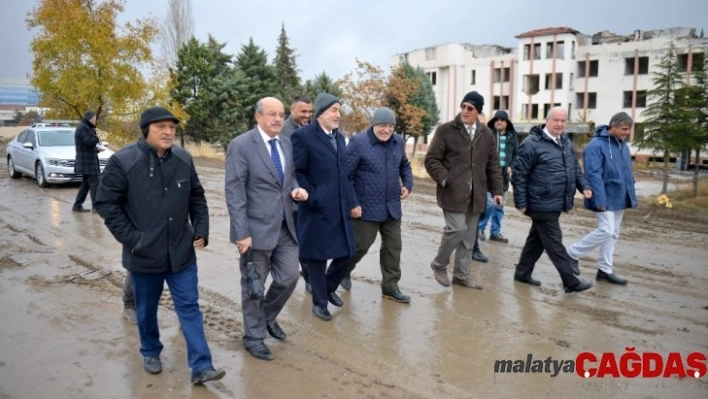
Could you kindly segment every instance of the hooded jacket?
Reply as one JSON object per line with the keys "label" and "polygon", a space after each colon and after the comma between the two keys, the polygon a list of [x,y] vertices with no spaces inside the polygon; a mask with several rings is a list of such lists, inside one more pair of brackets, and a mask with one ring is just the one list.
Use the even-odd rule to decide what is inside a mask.
{"label": "hooded jacket", "polygon": [[636,207],[637,203],[634,184],[632,160],[627,144],[610,135],[609,126],[602,125],[597,127],[593,138],[586,147],[583,154],[584,158],[585,176],[593,192],[592,198],[584,200],[584,204],[587,209],[598,211],[600,207],[604,207],[606,211],[615,211]]}
{"label": "hooded jacket", "polygon": [[573,208],[574,202],[575,190],[582,191],[590,188],[585,179],[576,157],[573,144],[565,133],[560,136],[558,145],[542,131],[546,124],[531,128],[528,136],[521,144],[516,158],[512,166],[513,172],[511,179],[514,192],[514,201],[517,209],[525,208],[529,211],[546,212],[566,212]]}
{"label": "hooded jacket", "polygon": [[[506,153],[506,166],[500,169],[503,180],[503,188],[504,192],[508,191],[510,183],[510,177],[507,171],[507,167],[511,167],[517,154],[518,148],[517,134],[512,123],[507,117],[506,121],[507,123],[507,127],[505,131],[506,143],[505,151]],[[499,153],[500,147],[500,133],[494,128],[495,122],[499,119],[497,115],[503,112],[503,115],[508,115],[503,111],[497,111],[494,118],[490,120],[487,124],[494,136],[497,147],[497,153]]]}

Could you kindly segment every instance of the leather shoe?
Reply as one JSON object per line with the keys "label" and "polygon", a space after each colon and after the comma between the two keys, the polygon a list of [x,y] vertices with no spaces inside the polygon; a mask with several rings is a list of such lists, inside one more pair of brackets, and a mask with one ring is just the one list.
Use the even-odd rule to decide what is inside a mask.
{"label": "leather shoe", "polygon": [[383,292],[383,297],[400,303],[409,303],[411,299],[409,296],[403,294],[400,290],[400,289],[397,288],[393,290],[388,292]]}
{"label": "leather shoe", "polygon": [[574,275],[579,276],[581,273],[579,267],[579,260],[574,259],[571,257],[569,257],[570,261],[570,264],[572,271]]}
{"label": "leather shoe", "polygon": [[474,283],[469,277],[466,279],[460,279],[456,277],[453,277],[452,282],[452,284],[455,284],[463,286],[469,288],[477,289],[481,290],[483,288],[482,285]]}
{"label": "leather shoe", "polygon": [[79,207],[72,207],[72,211],[74,212],[85,213],[91,212],[91,210],[83,208],[82,206],[77,206]]}
{"label": "leather shoe", "polygon": [[312,309],[312,313],[317,317],[325,321],[327,321],[331,320],[331,315],[327,308],[314,305]]}
{"label": "leather shoe", "polygon": [[501,243],[508,243],[509,241],[508,239],[504,237],[500,234],[490,234],[489,240]]}
{"label": "leather shoe", "polygon": [[162,364],[159,356],[149,357],[151,356],[144,356],[144,368],[148,373],[153,374],[159,374],[162,370]]}
{"label": "leather shoe", "polygon": [[261,342],[247,346],[246,345],[246,350],[253,356],[259,359],[266,360],[272,360],[274,357],[272,353],[264,343]]}
{"label": "leather shoe", "polygon": [[350,291],[352,287],[352,283],[351,278],[352,277],[348,276],[344,278],[343,279],[340,284],[340,287],[347,291]]}
{"label": "leather shoe", "polygon": [[606,273],[600,270],[598,270],[596,278],[597,281],[604,280],[605,280],[609,283],[619,285],[626,285],[628,282],[628,280],[621,278],[620,278],[613,273]]}
{"label": "leather shoe", "polygon": [[447,272],[447,268],[446,267],[440,268],[434,267],[436,266],[431,266],[432,269],[434,273],[434,277],[437,282],[446,287],[448,287],[451,285],[450,282]]}
{"label": "leather shoe", "polygon": [[530,276],[525,278],[515,274],[514,276],[514,280],[523,283],[536,286],[540,286],[542,282],[531,277]]}
{"label": "leather shoe", "polygon": [[277,322],[278,321],[274,321],[270,323],[267,323],[267,330],[270,335],[275,338],[279,340],[285,340],[287,337],[287,335],[282,329]]}
{"label": "leather shoe", "polygon": [[472,255],[472,259],[479,262],[483,263],[487,263],[489,259],[478,249],[479,250],[474,250]]}
{"label": "leather shoe", "polygon": [[345,304],[344,303],[340,297],[334,291],[329,293],[328,292],[327,298],[328,296],[328,301],[332,304],[337,307],[341,307]]}
{"label": "leather shoe", "polygon": [[564,287],[564,289],[565,293],[578,292],[580,292],[589,289],[593,287],[593,283],[587,282],[580,280],[581,281],[577,284],[571,287]]}
{"label": "leather shoe", "polygon": [[193,376],[192,376],[191,380],[192,384],[196,385],[197,384],[201,384],[208,381],[215,381],[219,380],[225,376],[225,371],[221,369],[215,370],[212,366],[206,369]]}

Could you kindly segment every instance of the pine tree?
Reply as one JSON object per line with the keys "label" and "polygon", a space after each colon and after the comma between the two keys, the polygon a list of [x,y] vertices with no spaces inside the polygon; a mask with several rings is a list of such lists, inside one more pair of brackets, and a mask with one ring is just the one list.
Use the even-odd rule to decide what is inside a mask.
{"label": "pine tree", "polygon": [[273,63],[277,85],[276,96],[285,104],[289,104],[294,97],[302,93],[302,88],[296,64],[296,58],[294,50],[289,47],[289,40],[283,24],[281,27],[281,32],[278,41],[278,45]]}
{"label": "pine tree", "polygon": [[319,93],[325,92],[333,95],[336,97],[341,99],[343,94],[341,87],[324,72],[316,75],[313,80],[306,80],[304,87],[305,95],[309,97],[313,101]]}
{"label": "pine tree", "polygon": [[265,50],[254,44],[253,40],[251,37],[248,44],[242,46],[241,51],[236,57],[236,66],[242,73],[246,80],[245,85],[245,89],[242,93],[242,105],[238,111],[240,122],[250,127],[256,123],[254,114],[256,102],[262,98],[268,96],[272,96],[277,90],[277,82],[275,74],[274,67],[269,64]]}
{"label": "pine tree", "polygon": [[[694,70],[692,84],[686,88],[692,122],[690,125],[691,129],[691,137],[693,144],[692,148],[695,153],[695,164],[693,179],[693,194],[695,198],[698,194],[699,169],[700,161],[700,152],[708,146],[708,48],[702,53],[694,53],[694,66],[698,66]],[[702,59],[698,57],[702,55]]]}

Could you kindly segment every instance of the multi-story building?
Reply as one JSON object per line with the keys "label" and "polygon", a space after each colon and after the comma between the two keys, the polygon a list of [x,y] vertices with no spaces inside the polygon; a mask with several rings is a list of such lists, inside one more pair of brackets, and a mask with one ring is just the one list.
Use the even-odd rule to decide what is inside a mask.
{"label": "multi-story building", "polygon": [[551,106],[563,106],[569,110],[569,132],[587,132],[587,122],[607,123],[614,113],[624,110],[639,123],[643,122],[642,111],[647,107],[647,91],[653,87],[652,73],[673,41],[680,66],[690,81],[691,72],[699,67],[708,46],[708,40],[691,28],[674,28],[646,31],[635,30],[631,35],[618,35],[605,31],[587,36],[569,27],[539,29],[518,34],[516,48],[498,46],[449,43],[394,55],[392,64],[406,62],[424,69],[433,83],[442,122],[452,119],[459,112],[459,101],[467,91],[476,90],[486,98],[485,115],[491,115],[497,110],[507,110],[516,127],[522,132],[543,120]]}

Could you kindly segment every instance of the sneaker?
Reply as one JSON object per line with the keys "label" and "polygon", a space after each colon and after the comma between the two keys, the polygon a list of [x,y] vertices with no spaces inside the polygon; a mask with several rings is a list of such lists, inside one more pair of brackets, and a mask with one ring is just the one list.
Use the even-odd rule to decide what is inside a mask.
{"label": "sneaker", "polygon": [[193,376],[192,376],[191,380],[192,384],[196,385],[197,384],[201,384],[208,381],[216,381],[222,379],[225,375],[225,371],[222,369],[216,370],[212,367],[211,367],[204,370]]}
{"label": "sneaker", "polygon": [[490,234],[490,238],[489,236],[490,241],[493,241],[503,243],[508,243],[509,241],[508,239],[504,237],[500,234]]}
{"label": "sneaker", "polygon": [[486,235],[484,230],[478,229],[477,234],[479,240],[482,241],[486,241]]}
{"label": "sneaker", "polygon": [[159,356],[152,357],[146,356],[144,358],[144,368],[148,373],[153,374],[159,374],[162,370],[162,366],[161,361]]}
{"label": "sneaker", "polygon": [[124,306],[122,314],[124,319],[129,322],[133,324],[137,324],[137,321],[135,309],[135,305],[133,304],[124,304]]}

